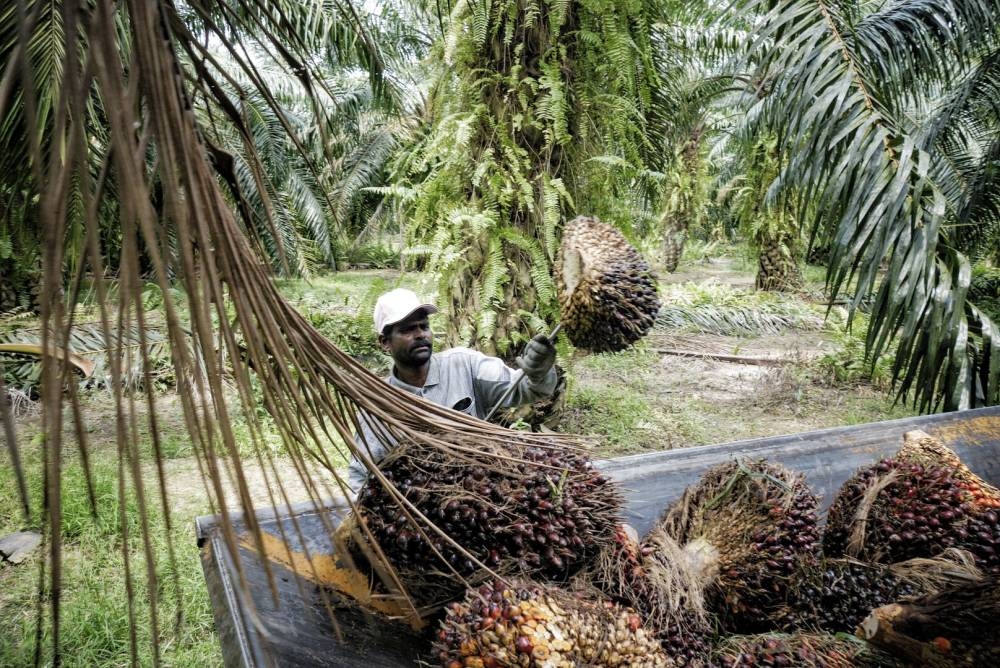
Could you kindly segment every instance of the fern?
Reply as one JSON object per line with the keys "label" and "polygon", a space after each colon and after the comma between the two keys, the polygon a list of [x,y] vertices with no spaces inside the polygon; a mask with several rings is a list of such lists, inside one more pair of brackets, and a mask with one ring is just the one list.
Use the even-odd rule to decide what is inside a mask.
{"label": "fern", "polygon": [[499,236],[505,242],[524,252],[529,257],[528,264],[534,287],[537,294],[542,303],[549,302],[555,298],[556,291],[554,282],[549,271],[544,251],[536,239],[530,237],[520,231],[507,227],[499,230]]}
{"label": "fern", "polygon": [[[647,208],[659,186],[652,166],[660,159],[654,140],[646,137],[652,90],[656,88],[651,32],[659,5],[642,1],[572,3],[567,0],[495,0],[483,3],[456,4],[442,49],[445,66],[436,74],[430,106],[437,112],[431,126],[406,157],[396,161],[396,180],[412,185],[413,199],[404,205],[410,243],[433,248],[431,267],[440,274],[441,287],[456,291],[447,334],[452,341],[491,340],[483,348],[504,349],[520,336],[525,320],[517,314],[526,303],[536,315],[552,319],[557,311],[551,272],[562,221],[581,210],[627,228],[637,219],[636,208]],[[503,294],[482,280],[493,277],[494,239],[499,239],[509,254]],[[611,176],[590,158],[615,155],[626,167]]]}
{"label": "fern", "polygon": [[[483,313],[495,313],[498,307],[502,307],[502,288],[508,281],[508,270],[503,247],[499,240],[495,238],[490,240],[487,254],[482,267],[478,289],[480,307]],[[480,336],[489,339],[493,332],[487,333],[480,329]]]}
{"label": "fern", "polygon": [[558,245],[558,226],[561,218],[562,208],[561,199],[567,195],[561,179],[550,179],[546,175],[543,179],[543,188],[542,193],[543,197],[542,228],[539,236],[544,245],[544,250],[550,261],[554,261]]}
{"label": "fern", "polygon": [[493,6],[491,0],[484,0],[481,2],[475,2],[470,4],[470,10],[471,18],[470,23],[471,35],[473,47],[477,50],[482,49],[485,45],[486,41],[490,34],[491,24],[491,16],[493,12]]}

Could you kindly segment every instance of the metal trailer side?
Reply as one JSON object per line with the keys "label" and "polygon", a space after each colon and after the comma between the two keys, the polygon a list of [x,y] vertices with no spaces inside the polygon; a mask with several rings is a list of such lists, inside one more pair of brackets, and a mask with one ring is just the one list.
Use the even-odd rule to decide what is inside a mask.
{"label": "metal trailer side", "polygon": [[[337,557],[325,527],[338,524],[345,508],[332,503],[322,509],[306,503],[276,512],[269,510],[255,513],[264,531],[282,546],[264,558],[250,545],[242,543],[238,551],[242,569],[238,568],[224,543],[218,517],[199,517],[196,526],[203,567],[227,667],[315,666],[379,668],[416,665],[427,649],[427,641],[403,624],[363,612],[346,599],[321,595],[315,579],[301,577],[293,568],[297,556],[308,555],[316,563],[331,563]],[[768,458],[805,474],[825,511],[837,489],[857,468],[894,453],[902,443],[904,432],[921,428],[953,448],[971,469],[993,484],[1000,485],[1000,406],[982,409],[911,418],[772,437],[622,457],[598,462],[599,467],[622,484],[626,494],[626,520],[643,535],[670,502],[711,466],[738,457]],[[273,595],[262,559],[268,559],[275,587]],[[239,532],[244,522],[237,516],[234,529]],[[331,624],[328,603],[336,621]],[[289,539],[287,551],[281,536]],[[248,586],[239,586],[241,575]]]}

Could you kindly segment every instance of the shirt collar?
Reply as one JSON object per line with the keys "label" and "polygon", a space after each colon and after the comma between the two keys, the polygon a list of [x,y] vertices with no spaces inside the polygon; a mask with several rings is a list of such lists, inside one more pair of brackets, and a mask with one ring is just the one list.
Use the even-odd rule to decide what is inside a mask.
{"label": "shirt collar", "polygon": [[[427,378],[423,387],[426,388],[439,384],[440,380],[440,364],[436,356],[432,354],[430,359]],[[411,391],[418,391],[422,389],[411,385],[399,379],[395,373],[395,366],[389,373],[389,380],[390,384],[407,389],[411,389]]]}

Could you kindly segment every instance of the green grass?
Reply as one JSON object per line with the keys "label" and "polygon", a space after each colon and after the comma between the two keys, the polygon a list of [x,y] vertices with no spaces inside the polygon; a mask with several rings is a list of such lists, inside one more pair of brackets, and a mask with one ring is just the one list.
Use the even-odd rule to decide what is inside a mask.
{"label": "green grass", "polygon": [[[129,602],[124,575],[127,555],[133,576],[137,661],[140,666],[153,663],[150,594],[148,590],[138,502],[134,490],[119,498],[117,457],[113,449],[105,447],[91,451],[91,478],[99,512],[94,517],[82,468],[73,456],[66,457],[62,478],[63,569],[60,603],[60,653],[66,666],[118,666],[131,664]],[[173,527],[169,533],[157,502],[147,504],[159,615],[156,632],[164,666],[214,666],[222,664],[220,645],[217,638],[193,530],[194,515],[172,517]],[[52,591],[48,583],[38,592],[39,568],[45,551],[38,549],[21,565],[2,567],[0,577],[0,666],[25,666],[34,664],[35,638],[39,623],[37,607],[41,601],[42,664],[51,663],[52,627],[47,613]],[[41,525],[42,475],[36,447],[23,447],[33,514],[26,523],[16,493],[0,494],[0,535]],[[0,486],[8,491],[17,489],[12,467],[4,454],[0,456]],[[177,562],[172,566],[168,557],[167,537],[173,541]]]}
{"label": "green grass", "polygon": [[570,384],[565,415],[559,426],[560,431],[597,437],[596,455],[609,457],[646,451],[668,449],[703,440],[703,422],[695,415],[684,410],[682,406],[659,396],[654,377],[659,373],[659,355],[640,344],[623,352],[584,356],[570,363]]}
{"label": "green grass", "polygon": [[407,287],[423,295],[431,295],[434,291],[434,285],[430,276],[422,273],[403,273],[393,270],[353,270],[348,272],[340,272],[316,276],[306,279],[276,279],[275,284],[281,293],[291,302],[302,308],[332,309],[336,308],[357,309],[361,304],[373,303],[378,294],[396,287]]}

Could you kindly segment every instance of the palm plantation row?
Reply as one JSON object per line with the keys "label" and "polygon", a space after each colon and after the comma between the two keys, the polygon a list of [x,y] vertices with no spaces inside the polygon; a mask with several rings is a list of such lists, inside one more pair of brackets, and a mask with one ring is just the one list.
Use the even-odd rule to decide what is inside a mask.
{"label": "palm plantation row", "polygon": [[[794,289],[806,248],[829,266],[830,288],[876,310],[869,334],[874,351],[900,337],[900,376],[922,405],[955,407],[997,400],[996,338],[977,301],[966,299],[971,265],[998,261],[997,140],[997,22],[987,2],[887,3],[745,2],[729,7],[694,2],[520,2],[389,4],[379,7],[269,2],[247,7],[162,6],[162,14],[210,164],[258,252],[278,274],[318,272],[391,238],[405,248],[402,261],[436,270],[451,310],[449,338],[502,352],[557,316],[550,269],[563,220],[583,212],[612,222],[675,265],[685,235],[744,234],[760,254],[759,288]],[[2,133],[5,214],[0,245],[5,281],[22,297],[41,269],[37,168],[30,157],[36,140],[43,155],[58,148],[53,126],[72,54],[93,37],[66,38],[72,10],[86,21],[91,4],[14,3],[2,15],[5,80]],[[80,102],[90,175],[97,180],[111,145],[105,99],[95,87]],[[68,219],[62,270],[67,277],[86,265],[82,182],[76,179],[63,194]],[[102,253],[114,268],[121,250],[114,176],[92,195]],[[114,13],[114,46],[128,67],[133,14],[125,6]],[[162,184],[155,179],[155,146],[147,152],[154,210],[162,211]]]}

